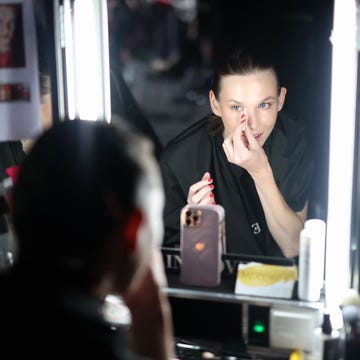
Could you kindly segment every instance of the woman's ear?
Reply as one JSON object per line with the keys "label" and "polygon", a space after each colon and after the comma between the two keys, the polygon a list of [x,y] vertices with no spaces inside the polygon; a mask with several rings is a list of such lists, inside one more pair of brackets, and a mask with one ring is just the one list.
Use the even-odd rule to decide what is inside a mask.
{"label": "woman's ear", "polygon": [[131,253],[135,251],[137,243],[137,236],[138,232],[143,220],[143,213],[139,209],[135,209],[128,214],[126,216],[121,233],[122,233],[122,237],[124,244],[125,249]]}
{"label": "woman's ear", "polygon": [[136,248],[137,242],[137,237],[138,231],[142,223],[143,219],[143,214],[141,210],[137,208],[127,212],[122,211],[114,199],[114,195],[111,193],[107,193],[105,196],[105,201],[113,220],[114,228],[114,237],[115,241],[120,241],[125,249],[129,252],[134,252]]}
{"label": "woman's ear", "polygon": [[287,91],[287,89],[285,87],[281,87],[280,89],[280,93],[278,99],[279,99],[278,104],[278,110],[279,112],[282,108],[284,104]]}
{"label": "woman's ear", "polygon": [[214,92],[212,91],[214,90],[210,90],[209,93],[209,100],[211,108],[213,113],[218,116],[221,117],[221,112],[219,106],[219,104],[217,100]]}

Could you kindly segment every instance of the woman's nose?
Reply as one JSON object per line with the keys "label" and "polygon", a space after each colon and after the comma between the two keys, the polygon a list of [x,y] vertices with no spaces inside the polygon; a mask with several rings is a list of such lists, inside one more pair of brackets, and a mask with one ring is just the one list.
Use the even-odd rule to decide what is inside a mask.
{"label": "woman's nose", "polygon": [[257,120],[255,114],[251,113],[248,110],[247,115],[247,124],[249,128],[253,130],[254,129],[256,129],[257,125]]}

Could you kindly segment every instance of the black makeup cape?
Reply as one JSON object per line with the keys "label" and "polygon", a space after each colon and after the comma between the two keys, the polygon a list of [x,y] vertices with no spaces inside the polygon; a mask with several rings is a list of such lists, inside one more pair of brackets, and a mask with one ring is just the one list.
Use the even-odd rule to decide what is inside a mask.
{"label": "black makeup cape", "polygon": [[[221,125],[218,118],[209,116],[194,124],[171,141],[166,147],[161,156],[160,163],[166,195],[166,203],[164,213],[165,231],[164,246],[171,246],[179,244],[180,238],[179,218],[181,208],[187,204],[187,195],[189,187],[200,180],[205,172],[209,171],[214,181],[214,192],[216,203],[222,205],[225,210],[226,233],[227,251],[245,254],[276,256],[284,257],[282,252],[272,237],[268,229],[261,204],[253,181],[249,174],[242,168],[228,162],[222,147],[223,139]],[[280,113],[273,131],[265,143],[263,147],[268,157],[277,184],[288,205],[297,212],[303,209],[307,200],[313,172],[313,162],[308,154],[304,128],[294,120]]]}

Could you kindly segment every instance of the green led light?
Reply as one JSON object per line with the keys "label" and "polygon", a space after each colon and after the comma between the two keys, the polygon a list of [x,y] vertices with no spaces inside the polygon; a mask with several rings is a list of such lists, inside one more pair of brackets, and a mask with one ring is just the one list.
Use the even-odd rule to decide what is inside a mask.
{"label": "green led light", "polygon": [[256,333],[264,333],[265,331],[265,327],[263,323],[259,321],[255,321],[253,327],[253,331]]}

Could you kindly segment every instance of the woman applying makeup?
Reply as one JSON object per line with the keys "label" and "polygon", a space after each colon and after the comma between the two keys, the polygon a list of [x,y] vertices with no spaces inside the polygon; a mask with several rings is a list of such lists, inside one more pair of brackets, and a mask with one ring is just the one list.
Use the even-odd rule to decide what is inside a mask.
{"label": "woman applying makeup", "polygon": [[187,204],[211,205],[217,203],[225,208],[227,252],[240,252],[244,254],[295,257],[299,251],[299,235],[307,216],[308,196],[313,170],[313,163],[308,155],[304,128],[299,123],[280,113],[284,104],[287,90],[279,84],[278,77],[272,62],[259,52],[241,50],[237,49],[227,54],[216,66],[212,88],[209,93],[209,100],[213,114],[198,122],[172,140],[163,152],[160,162],[166,191],[166,205],[164,213],[165,229],[164,246],[176,245],[179,241],[179,219],[180,209]]}

